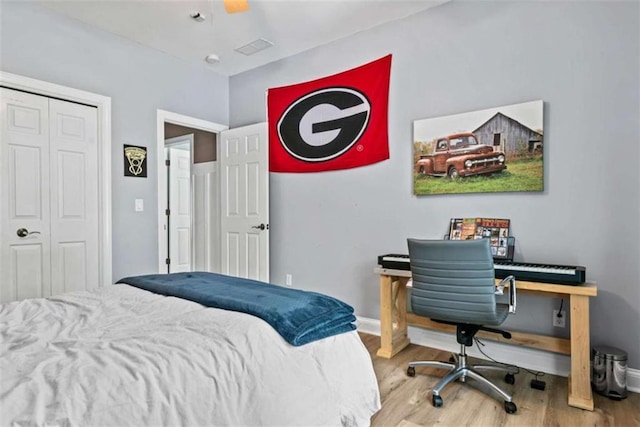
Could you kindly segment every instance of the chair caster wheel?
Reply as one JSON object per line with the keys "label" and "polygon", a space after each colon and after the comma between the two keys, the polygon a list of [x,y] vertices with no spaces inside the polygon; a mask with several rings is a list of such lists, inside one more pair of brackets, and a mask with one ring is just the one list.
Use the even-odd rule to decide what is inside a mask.
{"label": "chair caster wheel", "polygon": [[506,374],[504,379],[507,384],[511,384],[511,385],[515,383],[515,378],[514,374],[509,373],[507,374]]}
{"label": "chair caster wheel", "polygon": [[516,412],[517,410],[515,403],[511,402],[505,402],[504,407],[505,405],[505,410],[508,414],[512,414]]}
{"label": "chair caster wheel", "polygon": [[441,407],[443,404],[443,399],[439,396],[432,395],[432,403],[434,407]]}
{"label": "chair caster wheel", "polygon": [[411,366],[410,365],[407,369],[407,376],[414,377],[415,375],[415,367]]}

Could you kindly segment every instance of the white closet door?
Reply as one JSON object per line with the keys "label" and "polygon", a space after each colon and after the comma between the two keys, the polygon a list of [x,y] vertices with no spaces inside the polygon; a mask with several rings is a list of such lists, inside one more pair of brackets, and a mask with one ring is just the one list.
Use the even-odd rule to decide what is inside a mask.
{"label": "white closet door", "polygon": [[0,169],[2,176],[0,191],[0,301],[4,302],[26,298],[45,297],[59,293],[99,286],[98,245],[98,209],[97,112],[94,108],[2,88],[0,107]]}
{"label": "white closet door", "polygon": [[95,108],[64,101],[51,99],[49,104],[50,126],[50,181],[51,203],[51,261],[52,293],[57,294],[71,291],[95,288],[99,287],[98,238],[98,187],[97,112]]}
{"label": "white closet door", "polygon": [[0,171],[1,175],[0,196],[0,301],[5,302],[20,299],[47,296],[51,295],[50,266],[50,238],[49,159],[49,141],[48,98],[2,88],[0,88]]}

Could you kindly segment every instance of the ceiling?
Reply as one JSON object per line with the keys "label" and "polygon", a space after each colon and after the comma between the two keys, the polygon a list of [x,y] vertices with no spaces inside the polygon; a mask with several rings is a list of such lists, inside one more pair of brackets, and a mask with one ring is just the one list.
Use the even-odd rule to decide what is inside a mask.
{"label": "ceiling", "polygon": [[[249,0],[250,11],[232,14],[226,12],[221,0],[206,0],[194,1],[186,0],[160,1],[140,0],[97,0],[71,1],[41,0],[41,4],[59,13],[119,35],[126,38],[186,60],[199,61],[220,74],[230,76],[371,28],[384,23],[400,19],[443,3],[448,0]],[[274,45],[247,57],[234,50],[263,38]],[[189,16],[196,11],[205,16],[205,20],[199,23]],[[218,61],[213,64],[205,63],[205,57],[211,54],[217,55]]]}

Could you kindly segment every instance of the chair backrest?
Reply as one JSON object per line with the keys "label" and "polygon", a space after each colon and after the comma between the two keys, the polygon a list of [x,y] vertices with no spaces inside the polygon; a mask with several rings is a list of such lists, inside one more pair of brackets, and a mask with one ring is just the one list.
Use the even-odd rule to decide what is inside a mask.
{"label": "chair backrest", "polygon": [[426,240],[408,239],[409,256],[413,285],[411,296],[412,309],[415,314],[438,320],[479,325],[490,324],[500,324],[504,319],[503,313],[498,313],[495,296],[495,278],[494,267],[488,239],[455,241],[451,240]]}

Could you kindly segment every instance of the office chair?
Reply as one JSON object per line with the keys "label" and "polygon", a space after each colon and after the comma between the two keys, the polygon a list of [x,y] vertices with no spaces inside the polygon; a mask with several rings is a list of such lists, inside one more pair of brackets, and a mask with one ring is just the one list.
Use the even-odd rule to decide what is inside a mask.
{"label": "office chair", "polygon": [[[496,326],[502,324],[510,312],[515,312],[515,280],[513,276],[506,277],[496,289],[494,267],[488,239],[459,241],[443,240],[426,240],[408,239],[409,258],[413,284],[411,299],[413,311],[416,315],[428,317],[437,322],[455,325],[457,330],[457,341],[460,345],[460,353],[450,363],[435,361],[415,361],[408,364],[407,375],[415,377],[415,367],[431,367],[451,370],[432,391],[432,402],[434,407],[440,407],[444,403],[440,394],[446,385],[458,379],[464,382],[469,377],[489,387],[504,399],[504,405],[506,413],[515,413],[517,408],[511,396],[478,372],[484,370],[498,370],[507,371],[505,381],[512,385],[515,381],[514,372],[508,367],[488,365],[467,365],[466,347],[473,345],[473,337],[480,330],[502,334],[507,339],[512,338],[510,333],[484,326]],[[496,294],[502,293],[507,282],[510,282],[509,290],[510,304],[496,304]]]}

